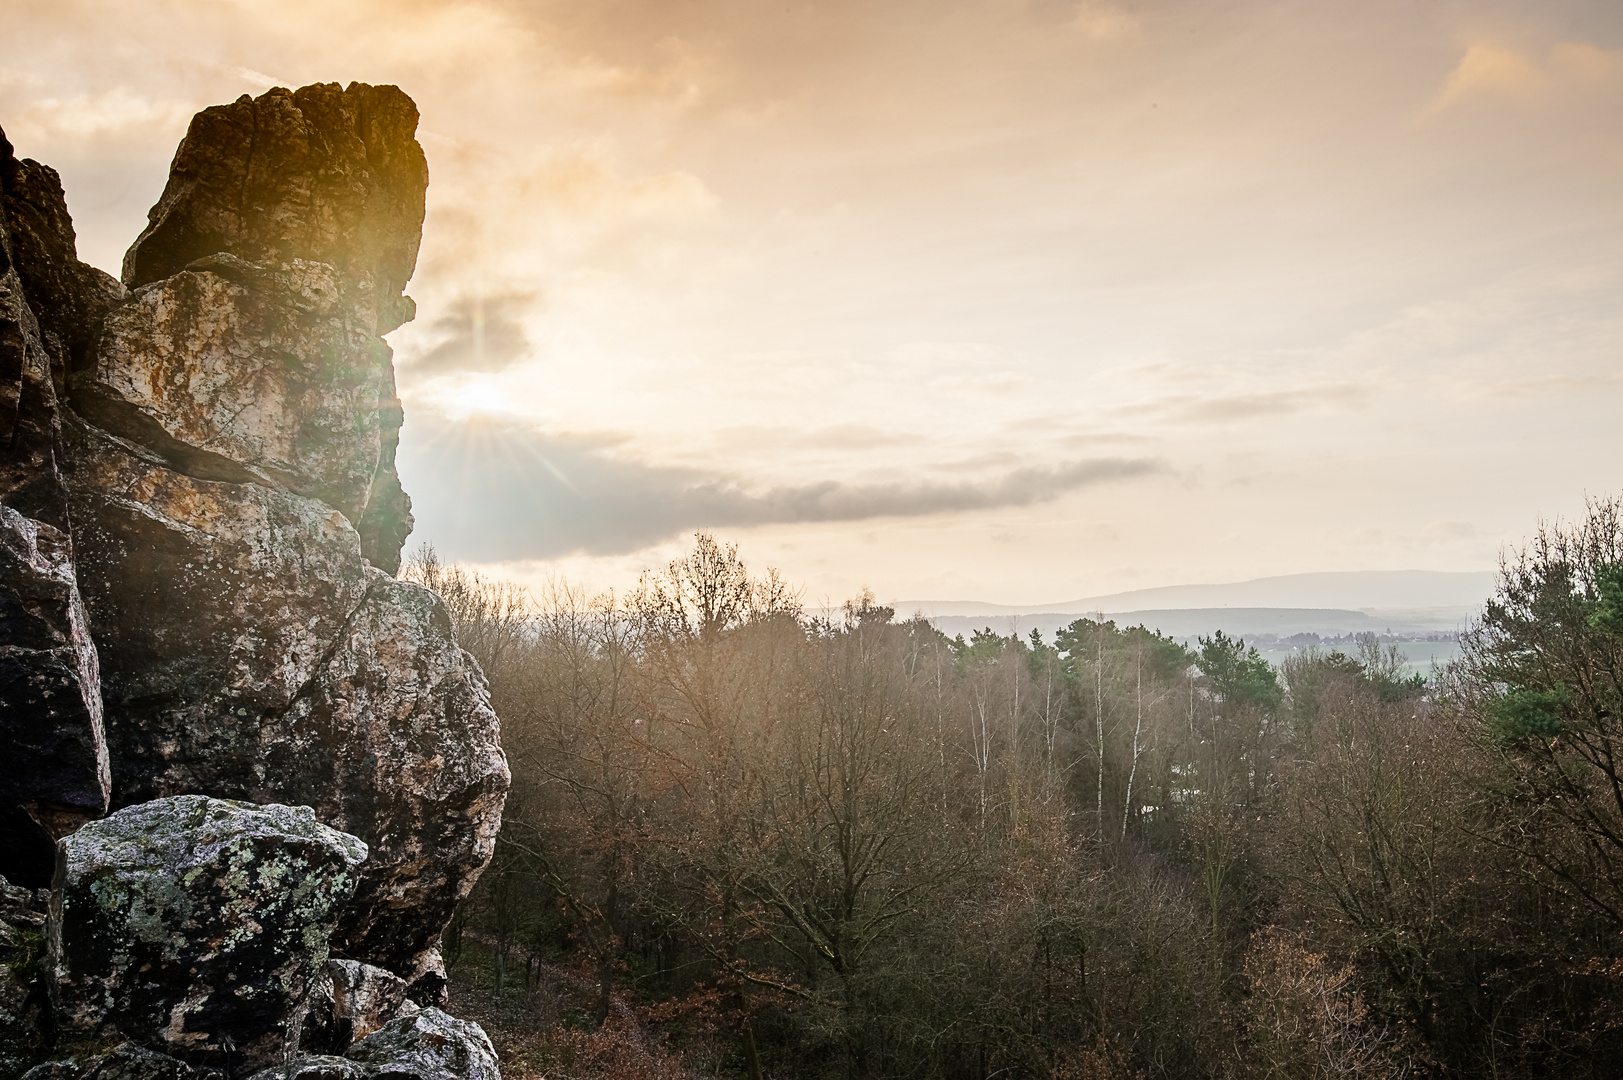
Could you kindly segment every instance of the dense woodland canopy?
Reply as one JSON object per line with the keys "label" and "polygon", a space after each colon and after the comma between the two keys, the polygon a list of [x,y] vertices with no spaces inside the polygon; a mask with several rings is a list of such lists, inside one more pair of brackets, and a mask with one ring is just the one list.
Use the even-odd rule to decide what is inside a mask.
{"label": "dense woodland canopy", "polygon": [[710,535],[625,597],[590,597],[562,583],[536,598],[421,553],[406,572],[447,598],[461,642],[485,665],[515,777],[495,860],[454,922],[447,944],[456,993],[494,1029],[510,1071],[580,1077],[1028,1077],[1623,1076],[1623,502],[1602,500],[1580,524],[1548,527],[1506,560],[1499,589],[1453,667],[1430,678],[1404,675],[1401,656],[1370,641],[1354,655],[1311,651],[1274,670],[1243,642],[1218,635],[1192,650],[1147,630],[1080,618],[1051,641],[986,633],[955,640],[860,595],[830,617],[807,612],[775,573],[756,574]]}

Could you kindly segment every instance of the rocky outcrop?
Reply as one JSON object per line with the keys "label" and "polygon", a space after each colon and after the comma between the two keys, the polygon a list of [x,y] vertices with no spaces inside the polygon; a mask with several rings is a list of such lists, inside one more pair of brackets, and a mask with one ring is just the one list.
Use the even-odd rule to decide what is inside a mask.
{"label": "rocky outcrop", "polygon": [[393,438],[401,422],[388,347],[377,334],[377,296],[368,279],[358,283],[326,264],[295,258],[286,271],[271,271],[224,253],[197,260],[187,270],[137,290],[128,303],[110,314],[96,356],[95,381],[83,389],[104,424],[136,439],[176,442],[239,466],[237,477],[317,498],[359,523],[367,508],[386,438]]}
{"label": "rocky outcrop", "polygon": [[367,847],[355,838],[319,823],[309,807],[264,806],[183,795],[132,806],[81,828],[61,843],[50,925],[48,985],[59,1022],[79,1036],[115,1033],[187,1062],[237,1070],[266,1065],[282,1055],[289,1026],[327,959],[329,938],[357,883]]}
{"label": "rocky outcrop", "polygon": [[[386,334],[415,313],[404,292],[420,242],[427,174],[411,100],[394,87],[325,84],[245,98],[198,114],[177,152],[167,187],[125,260],[123,283],[81,263],[56,174],[0,144],[0,735],[12,753],[0,767],[0,874],[30,888],[47,884],[55,864],[51,981],[55,1035],[77,1049],[42,1068],[67,1076],[242,1074],[296,1048],[288,1033],[308,1020],[321,1048],[335,1051],[443,995],[438,935],[491,856],[509,776],[482,673],[454,640],[444,604],[431,592],[393,579],[412,516],[393,464],[402,417]],[[42,1049],[9,1029],[0,1015],[0,1080]],[[363,863],[338,853],[345,833],[370,850]]]}
{"label": "rocky outcrop", "polygon": [[410,515],[391,463],[400,420],[388,347],[380,337],[411,310],[402,294],[420,237],[426,167],[414,139],[415,109],[397,89],[356,86],[279,91],[199,113],[178,152],[169,185],[125,263],[129,300],[105,316],[92,366],[73,384],[63,472],[79,556],[79,580],[99,646],[115,805],[182,793],[311,805],[325,822],[364,838],[374,852],[341,939],[351,956],[434,981],[436,934],[490,855],[507,775],[480,675],[455,643],[437,600],[391,578]]}

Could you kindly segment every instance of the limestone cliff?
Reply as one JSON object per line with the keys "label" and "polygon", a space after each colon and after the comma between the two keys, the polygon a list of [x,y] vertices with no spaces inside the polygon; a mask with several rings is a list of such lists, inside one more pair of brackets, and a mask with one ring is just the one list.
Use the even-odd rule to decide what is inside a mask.
{"label": "limestone cliff", "polygon": [[[402,416],[386,334],[415,312],[403,289],[416,263],[428,176],[413,102],[396,87],[324,84],[242,99],[198,113],[177,152],[168,184],[124,262],[122,283],[78,261],[62,188],[50,168],[17,158],[0,134],[0,736],[9,746],[0,774],[0,873],[22,889],[63,888],[65,837],[112,809],[187,796],[309,807],[320,825],[358,837],[368,853],[321,934],[335,957],[403,978],[421,1005],[439,1000],[438,936],[491,855],[509,776],[478,665],[454,643],[445,606],[430,592],[393,578],[412,517],[393,464]],[[149,1033],[126,1015],[117,1030],[149,1050],[186,1059],[186,1047],[209,1045],[217,1057],[191,1065],[219,1067],[230,1031]],[[275,1020],[252,1035],[258,1065],[281,1036]],[[60,1013],[67,1028],[90,1011]]]}

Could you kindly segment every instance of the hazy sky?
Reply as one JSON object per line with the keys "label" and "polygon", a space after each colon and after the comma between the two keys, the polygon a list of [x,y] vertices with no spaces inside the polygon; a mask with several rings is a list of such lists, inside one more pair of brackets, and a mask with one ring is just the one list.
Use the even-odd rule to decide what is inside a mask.
{"label": "hazy sky", "polygon": [[7,0],[0,121],[19,151],[61,171],[85,259],[116,272],[194,110],[275,84],[396,82],[418,101],[433,181],[417,278],[418,321],[392,334],[407,413],[401,467],[420,529],[446,555],[530,579],[552,571],[607,587],[670,555],[694,527],[712,528],[821,599],[871,585],[879,595],[1032,603],[1151,586],[1317,570],[1490,569],[1502,544],[1623,484],[1623,3],[1598,2],[901,0],[606,0],[519,3]]}

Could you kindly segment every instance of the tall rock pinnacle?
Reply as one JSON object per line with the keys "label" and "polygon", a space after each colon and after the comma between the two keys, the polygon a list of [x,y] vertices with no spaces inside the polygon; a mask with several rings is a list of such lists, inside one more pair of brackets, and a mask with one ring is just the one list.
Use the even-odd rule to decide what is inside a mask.
{"label": "tall rock pinnacle", "polygon": [[275,90],[198,113],[177,152],[166,189],[125,259],[123,284],[79,262],[56,174],[0,145],[5,217],[0,235],[0,661],[0,734],[29,758],[0,768],[0,872],[35,887],[54,840],[111,808],[187,795],[312,807],[319,822],[362,839],[370,852],[330,938],[333,954],[400,974],[426,1004],[438,994],[438,935],[491,856],[509,775],[478,664],[455,644],[445,606],[430,592],[392,577],[412,519],[393,464],[402,415],[383,336],[415,313],[403,290],[417,259],[428,176],[413,102],[397,88],[350,83]]}

